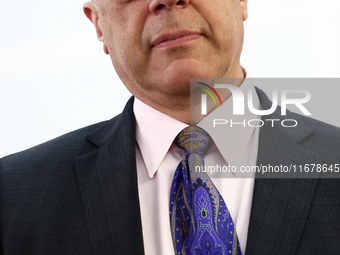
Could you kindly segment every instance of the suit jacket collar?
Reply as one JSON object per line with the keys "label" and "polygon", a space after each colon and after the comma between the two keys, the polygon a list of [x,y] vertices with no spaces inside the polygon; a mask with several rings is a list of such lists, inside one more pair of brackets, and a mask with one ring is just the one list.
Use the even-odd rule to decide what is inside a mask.
{"label": "suit jacket collar", "polygon": [[94,254],[144,254],[141,220],[138,193],[135,148],[135,119],[133,113],[133,98],[131,98],[127,104],[122,114],[111,120],[104,125],[96,132],[88,137],[89,141],[97,147],[90,153],[75,159],[75,165],[79,187],[84,207],[85,214]]}
{"label": "suit jacket collar", "polygon": [[[295,254],[297,248],[303,231],[318,180],[316,179],[261,179],[262,175],[257,173],[255,183],[246,251],[247,254]],[[298,125],[294,128],[286,128],[281,126],[280,122],[276,122],[275,129],[268,124],[261,128],[260,133],[257,165],[275,166],[286,165],[302,165],[312,163],[321,163],[322,160],[319,155],[305,148],[299,144],[312,135],[313,131],[310,127],[305,124],[299,115],[288,112],[284,119],[294,119],[298,121]],[[271,108],[271,102],[261,90],[257,89],[263,110]],[[266,119],[282,119],[279,108],[270,116],[265,116]]]}

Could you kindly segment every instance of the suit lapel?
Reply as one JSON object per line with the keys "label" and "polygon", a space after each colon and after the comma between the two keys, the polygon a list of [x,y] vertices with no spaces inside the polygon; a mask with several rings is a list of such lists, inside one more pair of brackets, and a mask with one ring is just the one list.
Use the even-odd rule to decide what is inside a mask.
{"label": "suit lapel", "polygon": [[140,211],[138,194],[135,149],[135,121],[133,113],[133,99],[130,99],[122,114],[109,122],[97,132],[87,139],[99,147],[91,153],[76,159],[75,163],[78,181],[91,240],[93,246],[94,254],[144,254]]}
{"label": "suit lapel", "polygon": [[[285,254],[290,255],[295,253],[305,224],[318,180],[316,179],[280,179],[276,178],[268,179],[261,179],[261,174],[257,174],[255,181],[254,192],[251,213],[247,244],[246,250],[248,254]],[[323,162],[319,155],[306,149],[298,144],[312,134],[312,129],[305,124],[298,116],[287,113],[286,119],[296,119],[298,122],[298,126],[294,128],[284,128],[279,124],[273,128],[269,125],[262,127],[260,133],[258,160],[257,165],[273,166],[284,165],[288,166],[292,165],[303,165],[308,163]],[[257,89],[263,109],[269,109],[272,104],[262,91]],[[267,119],[282,119],[278,110],[270,116],[266,116]]]}

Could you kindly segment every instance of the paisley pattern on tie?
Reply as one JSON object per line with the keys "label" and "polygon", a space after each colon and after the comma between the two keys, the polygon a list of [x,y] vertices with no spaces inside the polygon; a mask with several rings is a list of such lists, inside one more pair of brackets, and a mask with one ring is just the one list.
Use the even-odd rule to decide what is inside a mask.
{"label": "paisley pattern on tie", "polygon": [[225,255],[234,254],[241,255],[239,244],[236,231],[234,224],[227,207],[222,197],[206,173],[198,170],[204,166],[204,155],[208,150],[212,142],[210,136],[201,128],[195,126],[191,126],[181,131],[173,143],[185,150],[186,154],[185,158],[179,164],[175,172],[171,188],[170,199],[170,219],[173,244],[176,255]]}

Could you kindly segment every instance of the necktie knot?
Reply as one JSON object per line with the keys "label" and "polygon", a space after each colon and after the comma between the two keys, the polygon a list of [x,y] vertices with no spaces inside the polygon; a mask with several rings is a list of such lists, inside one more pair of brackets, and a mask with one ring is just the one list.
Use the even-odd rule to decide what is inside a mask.
{"label": "necktie knot", "polygon": [[212,143],[212,140],[208,133],[205,132],[202,128],[195,126],[189,126],[181,131],[177,136],[174,141],[175,144],[183,149],[188,153],[196,153],[201,154],[203,157],[207,151]]}

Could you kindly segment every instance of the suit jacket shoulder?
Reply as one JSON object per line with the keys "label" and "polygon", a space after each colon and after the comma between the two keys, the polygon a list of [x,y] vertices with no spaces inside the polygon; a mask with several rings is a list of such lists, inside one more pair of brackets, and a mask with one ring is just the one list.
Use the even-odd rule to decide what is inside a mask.
{"label": "suit jacket shoulder", "polygon": [[[122,168],[112,166],[128,158],[126,166],[136,173],[134,166],[135,140],[135,121],[133,113],[133,98],[131,98],[122,114],[110,120],[77,130],[27,150],[3,158],[0,162],[0,254],[107,254],[111,251],[122,251],[122,254],[138,254],[141,249],[142,245],[129,246],[128,249],[138,249],[133,251],[127,252],[123,249],[127,239],[119,241],[119,237],[125,235],[116,233],[112,230],[122,228],[116,224],[124,224],[121,206],[130,208],[123,203],[115,203],[119,195],[117,191],[126,178],[134,187],[133,179],[137,177],[132,174],[127,177],[121,172]],[[137,184],[133,190],[128,184],[120,188],[127,202],[136,201],[133,208],[134,213],[139,214]],[[131,237],[131,233],[136,232],[137,239],[141,237],[141,227],[131,231],[125,226]],[[113,247],[115,245],[121,248]]]}

